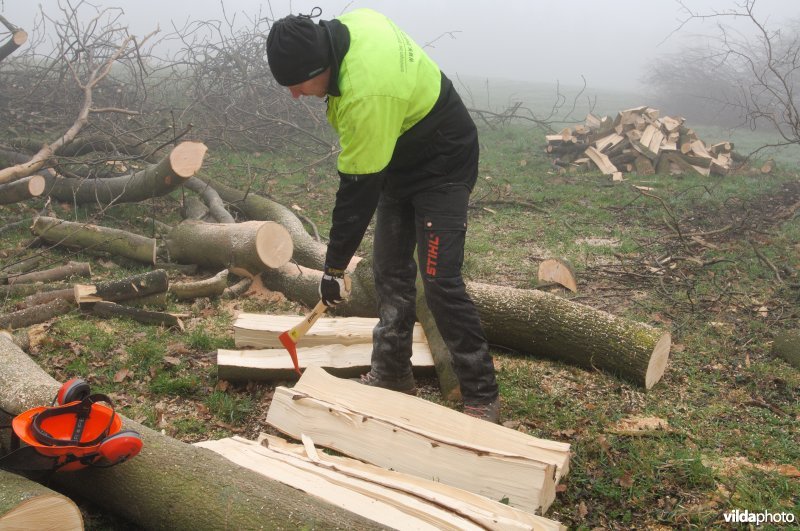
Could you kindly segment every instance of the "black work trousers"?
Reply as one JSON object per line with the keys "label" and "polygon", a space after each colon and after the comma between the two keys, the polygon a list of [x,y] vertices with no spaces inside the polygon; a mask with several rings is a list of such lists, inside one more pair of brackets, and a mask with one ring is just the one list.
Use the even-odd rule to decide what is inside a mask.
{"label": "black work trousers", "polygon": [[415,246],[428,305],[444,340],[451,353],[465,404],[483,404],[493,401],[498,395],[493,363],[475,306],[467,294],[461,272],[464,255],[464,245],[467,226],[467,207],[470,191],[466,184],[452,184],[419,191],[402,199],[395,198],[384,191],[377,208],[373,256],[375,285],[379,304],[379,321],[373,332],[372,370],[379,376],[389,379],[397,379],[407,376],[411,370],[412,331],[416,318],[415,302],[417,266],[413,257]]}

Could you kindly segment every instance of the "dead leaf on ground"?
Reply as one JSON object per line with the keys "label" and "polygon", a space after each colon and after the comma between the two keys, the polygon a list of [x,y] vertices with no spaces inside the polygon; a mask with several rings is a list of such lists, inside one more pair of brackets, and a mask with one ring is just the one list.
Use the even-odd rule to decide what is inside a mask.
{"label": "dead leaf on ground", "polygon": [[629,472],[627,472],[621,477],[620,477],[618,481],[620,486],[624,488],[628,488],[632,487],[634,482],[632,476]]}
{"label": "dead leaf on ground", "polygon": [[115,373],[113,380],[116,383],[120,383],[124,381],[128,378],[133,376],[133,372],[127,368],[123,368]]}
{"label": "dead leaf on ground", "polygon": [[667,421],[658,417],[651,417],[631,416],[620,420],[609,430],[614,433],[648,432],[658,430],[667,430],[669,426]]}
{"label": "dead leaf on ground", "polygon": [[585,502],[581,501],[579,504],[578,509],[578,517],[581,519],[585,519],[589,512],[588,508],[585,503]]}

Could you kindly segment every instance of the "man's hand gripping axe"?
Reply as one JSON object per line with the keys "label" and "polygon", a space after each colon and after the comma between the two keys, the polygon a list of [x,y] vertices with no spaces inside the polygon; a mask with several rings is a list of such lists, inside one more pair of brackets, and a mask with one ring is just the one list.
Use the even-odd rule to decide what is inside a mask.
{"label": "man's hand gripping axe", "polygon": [[304,319],[304,320],[289,330],[280,334],[279,339],[282,344],[290,354],[295,370],[299,376],[302,374],[300,370],[299,365],[296,347],[297,342],[301,339],[319,318],[325,313],[327,307],[321,300]]}

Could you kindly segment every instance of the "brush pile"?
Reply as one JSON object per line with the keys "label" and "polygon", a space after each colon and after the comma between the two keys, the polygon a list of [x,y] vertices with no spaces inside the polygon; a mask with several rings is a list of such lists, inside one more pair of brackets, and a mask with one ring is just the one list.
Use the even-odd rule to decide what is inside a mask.
{"label": "brush pile", "polygon": [[622,174],[635,171],[638,175],[673,174],[725,175],[730,169],[733,156],[733,143],[725,142],[708,145],[700,139],[694,131],[684,125],[685,119],[681,117],[659,117],[659,110],[645,106],[620,111],[614,120],[607,116],[600,118],[592,114],[588,115],[584,124],[571,128],[566,128],[557,134],[546,135],[546,152],[555,158],[554,163],[565,168],[590,169],[597,167],[603,174],[612,175],[614,180],[622,180]]}

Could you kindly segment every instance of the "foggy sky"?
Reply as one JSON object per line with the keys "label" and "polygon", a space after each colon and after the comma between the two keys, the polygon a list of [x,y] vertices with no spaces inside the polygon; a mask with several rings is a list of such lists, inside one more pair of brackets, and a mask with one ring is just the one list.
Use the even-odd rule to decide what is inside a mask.
{"label": "foggy sky", "polygon": [[[422,45],[433,42],[426,50],[449,76],[465,76],[580,85],[583,75],[591,88],[636,89],[648,61],[657,56],[677,50],[695,35],[712,33],[719,19],[706,21],[694,20],[675,33],[686,14],[675,0],[616,0],[603,2],[595,0],[419,0],[307,0],[260,2],[256,0],[224,0],[227,14],[244,13],[278,18],[290,13],[307,13],[317,4],[323,8],[322,18],[332,18],[345,11],[361,7],[370,7],[387,15]],[[164,34],[172,29],[171,19],[179,26],[188,18],[198,20],[222,18],[221,0],[93,0],[96,5],[120,7],[125,11],[124,19],[134,34],[144,35],[159,26]],[[775,28],[786,20],[800,15],[800,4],[794,0],[757,0],[756,15]],[[29,0],[0,0],[0,13],[17,25],[26,29],[32,27],[40,3]],[[686,0],[686,4],[704,13],[725,11],[737,7],[737,0]],[[57,7],[56,0],[42,0],[41,4],[52,14]]]}

